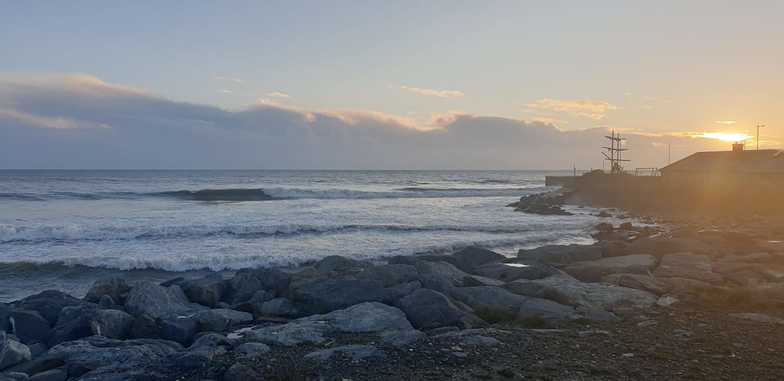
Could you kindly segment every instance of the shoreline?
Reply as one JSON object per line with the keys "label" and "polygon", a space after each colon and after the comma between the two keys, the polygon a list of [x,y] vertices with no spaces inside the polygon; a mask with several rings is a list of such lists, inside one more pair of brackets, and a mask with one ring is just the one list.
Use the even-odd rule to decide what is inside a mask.
{"label": "shoreline", "polygon": [[[288,269],[262,268],[132,284],[122,276],[96,282],[82,300],[57,291],[47,291],[0,306],[0,343],[2,349],[0,379],[24,379],[46,373],[65,379],[94,380],[104,379],[133,380],[371,379],[379,377],[389,379],[644,379],[695,377],[721,379],[753,375],[755,379],[779,379],[784,369],[771,362],[784,347],[784,334],[776,327],[784,326],[784,243],[774,239],[784,230],[758,218],[754,224],[736,220],[730,224],[670,220],[659,226],[598,223],[593,245],[551,245],[521,251],[513,259],[475,246],[446,255],[396,256],[383,261],[366,261],[332,256]],[[552,205],[540,204],[541,198],[528,196],[521,199],[554,214],[566,198],[557,198]],[[703,359],[695,364],[690,356]],[[728,361],[742,356],[743,362]]]}

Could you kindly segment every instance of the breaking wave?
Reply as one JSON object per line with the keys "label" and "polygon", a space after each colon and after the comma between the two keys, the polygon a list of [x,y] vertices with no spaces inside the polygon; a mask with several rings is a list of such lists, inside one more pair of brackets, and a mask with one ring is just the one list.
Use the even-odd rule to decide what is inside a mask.
{"label": "breaking wave", "polygon": [[85,241],[109,241],[156,240],[222,237],[244,238],[283,237],[322,234],[335,234],[355,232],[399,233],[444,232],[472,232],[496,234],[504,234],[546,230],[551,223],[536,223],[503,226],[491,225],[429,225],[425,226],[394,224],[307,225],[303,224],[265,225],[237,225],[217,226],[199,225],[146,227],[148,226],[89,228],[77,224],[61,226],[21,226],[0,224],[0,244],[34,244],[52,241],[68,242]]}
{"label": "breaking wave", "polygon": [[451,188],[407,187],[389,191],[368,191],[336,188],[332,189],[284,188],[272,188],[258,189],[238,188],[166,191],[145,193],[129,192],[103,192],[89,193],[67,192],[53,192],[40,194],[24,193],[0,193],[0,199],[23,201],[40,201],[64,199],[87,200],[120,199],[167,198],[194,201],[263,201],[301,199],[378,199],[401,198],[434,198],[457,197],[503,197],[507,196],[518,197],[522,195],[537,192],[546,191],[546,187],[539,185],[526,186],[528,187],[502,188]]}

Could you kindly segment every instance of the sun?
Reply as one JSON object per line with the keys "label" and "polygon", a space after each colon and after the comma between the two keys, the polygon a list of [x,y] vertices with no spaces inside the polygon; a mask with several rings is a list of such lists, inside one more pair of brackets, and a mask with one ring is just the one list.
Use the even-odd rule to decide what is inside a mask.
{"label": "sun", "polygon": [[753,137],[744,133],[735,133],[717,132],[714,133],[704,133],[698,136],[705,138],[716,139],[727,142],[739,142],[747,140]]}

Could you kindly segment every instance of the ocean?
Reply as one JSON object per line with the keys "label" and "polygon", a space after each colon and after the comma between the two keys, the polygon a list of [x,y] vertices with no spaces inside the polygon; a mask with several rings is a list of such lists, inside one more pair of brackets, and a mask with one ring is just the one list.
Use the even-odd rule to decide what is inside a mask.
{"label": "ocean", "polygon": [[511,255],[519,249],[550,244],[591,243],[590,230],[599,220],[592,208],[572,208],[573,216],[539,216],[516,212],[505,206],[527,194],[546,191],[544,176],[567,172],[517,171],[259,171],[195,170],[169,171],[62,170],[0,170],[0,301],[9,301],[51,287],[81,295],[99,277],[120,273],[142,279],[167,279],[181,274],[194,275],[210,271],[224,271],[257,266],[288,266],[333,255],[365,259],[382,259],[389,256],[446,253],[473,244]]}

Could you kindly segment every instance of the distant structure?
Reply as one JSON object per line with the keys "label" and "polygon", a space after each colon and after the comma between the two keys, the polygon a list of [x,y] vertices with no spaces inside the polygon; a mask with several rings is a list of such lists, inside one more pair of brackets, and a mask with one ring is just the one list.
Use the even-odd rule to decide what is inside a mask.
{"label": "distant structure", "polygon": [[621,138],[620,134],[616,134],[613,129],[611,132],[611,136],[605,136],[610,142],[610,146],[602,148],[606,151],[602,152],[605,160],[610,162],[610,174],[622,174],[624,170],[621,163],[630,161],[622,158],[622,152],[627,151],[627,148],[622,148],[622,143],[625,139]]}
{"label": "distant structure", "polygon": [[736,143],[732,145],[732,151],[698,152],[660,169],[661,173],[665,180],[716,182],[718,180],[754,180],[776,178],[784,179],[784,151],[770,149],[760,150],[744,150],[744,143]]}

